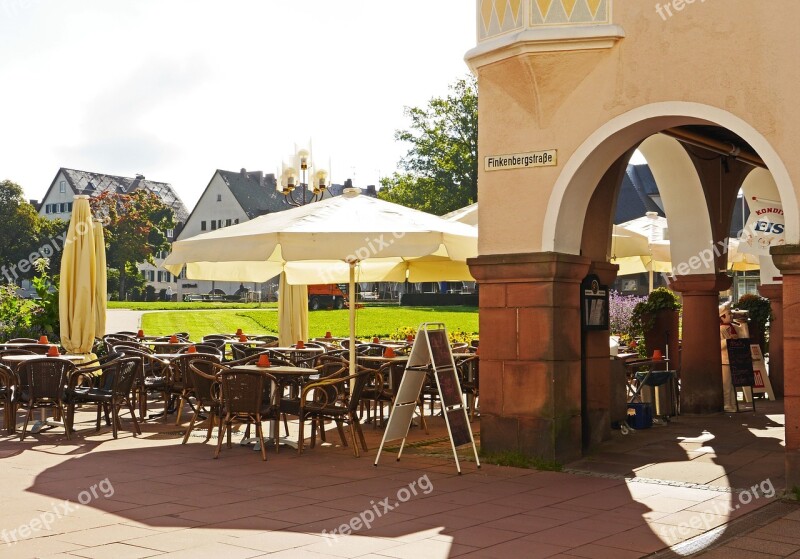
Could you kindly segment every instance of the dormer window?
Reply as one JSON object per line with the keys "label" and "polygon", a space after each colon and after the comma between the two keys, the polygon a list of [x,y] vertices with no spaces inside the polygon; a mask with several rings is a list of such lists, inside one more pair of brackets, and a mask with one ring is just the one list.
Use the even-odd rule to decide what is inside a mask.
{"label": "dormer window", "polygon": [[59,190],[60,188],[60,193],[65,193],[66,191],[66,181],[60,181]]}

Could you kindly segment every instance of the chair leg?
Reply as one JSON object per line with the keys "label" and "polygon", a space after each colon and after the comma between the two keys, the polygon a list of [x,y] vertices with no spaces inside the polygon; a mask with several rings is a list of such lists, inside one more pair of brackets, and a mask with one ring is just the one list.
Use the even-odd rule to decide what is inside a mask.
{"label": "chair leg", "polygon": [[203,443],[207,443],[210,439],[212,432],[214,426],[217,419],[217,414],[210,410],[209,415],[206,437]]}
{"label": "chair leg", "polygon": [[315,448],[316,441],[317,427],[317,419],[312,417],[311,422],[311,435],[310,448]]}
{"label": "chair leg", "polygon": [[101,411],[104,407],[104,404],[100,403],[97,404],[96,426],[96,431],[100,430]]}
{"label": "chair leg", "polygon": [[223,426],[229,419],[229,414],[227,414],[224,420],[220,421],[218,429],[218,440],[216,449],[214,454],[214,458],[217,459],[220,453],[222,444],[223,436]]}
{"label": "chair leg", "polygon": [[71,440],[71,425],[66,413],[65,413],[62,402],[58,401],[56,404],[57,408],[64,423],[65,427],[65,431],[67,440]]}
{"label": "chair leg", "polygon": [[[337,429],[339,433],[340,438],[344,447],[347,447],[348,445],[343,427],[343,424],[341,419],[336,419],[335,421]],[[355,440],[354,443],[355,445]]]}
{"label": "chair leg", "polygon": [[356,435],[354,422],[351,421],[349,427],[351,432],[351,436],[353,440],[353,446],[354,456],[358,458],[360,456],[358,443],[356,439]]}
{"label": "chair leg", "polygon": [[303,414],[302,409],[298,418],[299,420],[299,427],[298,442],[297,447],[298,455],[302,454],[303,450],[304,442],[304,430],[305,418]]}
{"label": "chair leg", "polygon": [[31,407],[29,407],[24,421],[23,428],[22,432],[20,436],[20,441],[24,441],[24,439],[26,435],[26,431],[28,423],[31,417],[32,417],[33,409],[32,405],[28,405]]}
{"label": "chair leg", "polygon": [[185,395],[181,394],[176,412],[176,420],[175,424],[176,426],[180,425],[181,421],[182,413],[183,408],[186,402]]}
{"label": "chair leg", "polygon": [[263,461],[267,461],[266,452],[266,447],[263,435],[263,429],[260,416],[256,416],[256,429],[257,435],[259,439],[260,445],[260,449]]}
{"label": "chair leg", "polygon": [[133,404],[134,403],[127,399],[128,406],[134,426],[135,434],[141,435],[142,433],[138,422],[135,413],[135,409]]}
{"label": "chair leg", "polygon": [[[351,425],[354,425],[355,429],[358,434],[362,446],[364,451],[368,451],[368,449],[361,425],[357,418],[351,416],[350,421]],[[355,438],[354,440],[354,445],[356,445]]]}
{"label": "chair leg", "polygon": [[118,438],[118,407],[113,399],[110,405],[111,409],[112,421],[112,428],[113,438],[116,439]]}
{"label": "chair leg", "polygon": [[[188,440],[190,434],[194,427],[196,420],[198,414],[195,412],[192,417],[190,421],[190,423],[185,432],[183,437],[182,444],[186,444]],[[210,439],[210,434],[209,437]]]}

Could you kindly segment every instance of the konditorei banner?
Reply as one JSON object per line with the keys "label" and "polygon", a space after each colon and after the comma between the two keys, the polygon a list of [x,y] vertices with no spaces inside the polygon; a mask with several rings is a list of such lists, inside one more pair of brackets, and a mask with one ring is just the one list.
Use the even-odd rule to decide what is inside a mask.
{"label": "konditorei banner", "polygon": [[739,235],[739,252],[760,255],[769,255],[769,247],[783,245],[785,241],[785,218],[781,203],[754,197],[747,202],[751,212],[746,225]]}

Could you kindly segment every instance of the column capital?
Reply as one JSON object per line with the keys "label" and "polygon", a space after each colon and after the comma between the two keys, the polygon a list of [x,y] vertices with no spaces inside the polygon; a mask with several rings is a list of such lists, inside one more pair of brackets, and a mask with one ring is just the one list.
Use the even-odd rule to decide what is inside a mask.
{"label": "column capital", "polygon": [[758,291],[761,296],[771,300],[769,301],[778,301],[782,300],[783,294],[783,283],[774,283],[772,284],[762,284],[758,287]]}
{"label": "column capital", "polygon": [[679,276],[673,278],[670,283],[670,288],[675,291],[679,292],[686,296],[711,294],[712,293],[717,294],[730,288],[733,279],[722,272],[721,274],[698,274]]}
{"label": "column capital", "polygon": [[800,245],[783,245],[779,246],[774,246],[769,249],[772,256],[774,265],[784,274],[800,274]]}
{"label": "column capital", "polygon": [[605,262],[592,261],[588,273],[597,275],[602,283],[606,285],[611,285],[616,280],[619,269],[618,265]]}
{"label": "column capital", "polygon": [[579,282],[588,274],[590,259],[582,256],[552,252],[539,252],[537,253],[524,253],[489,255],[484,255],[473,258],[467,260],[472,275],[480,283],[486,282],[499,283],[530,282],[551,280],[571,282]]}

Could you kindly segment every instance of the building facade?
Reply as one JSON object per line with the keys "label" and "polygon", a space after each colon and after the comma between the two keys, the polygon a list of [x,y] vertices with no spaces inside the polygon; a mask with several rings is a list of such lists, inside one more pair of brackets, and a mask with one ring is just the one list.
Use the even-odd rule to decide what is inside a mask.
{"label": "building facade", "polygon": [[770,354],[771,383],[785,400],[787,485],[800,484],[800,370],[782,365],[800,357],[800,322],[787,319],[800,301],[800,162],[794,151],[800,137],[794,94],[800,81],[800,69],[794,59],[800,44],[794,25],[800,15],[800,3],[784,0],[761,4],[745,0],[636,2],[615,0],[476,0],[477,44],[465,57],[479,80],[479,253],[470,266],[480,285],[482,447],[487,451],[514,450],[567,463],[610,435],[608,332],[582,330],[579,283],[591,273],[610,286],[616,277],[616,267],[609,264],[611,233],[617,194],[632,154],[638,149],[649,163],[670,228],[672,288],[683,295],[683,340],[680,362],[682,411],[689,413],[719,413],[723,407],[718,311],[719,294],[730,286],[725,253],[712,250],[728,235],[737,194],[779,203],[784,237],[760,257],[762,293],[771,299],[774,317]]}
{"label": "building facade", "polygon": [[[74,196],[79,195],[97,196],[105,192],[111,192],[121,194],[129,194],[139,189],[144,189],[157,195],[174,213],[176,225],[175,229],[165,232],[170,242],[174,241],[187,219],[188,211],[180,198],[169,183],[147,180],[142,174],[131,178],[65,168],[60,168],[38,207],[39,214],[49,219],[60,219],[68,221],[71,215]],[[169,290],[175,292],[178,280],[160,266],[167,254],[159,253],[154,256],[154,264],[145,263],[137,266],[148,285],[154,289],[156,294]]]}

